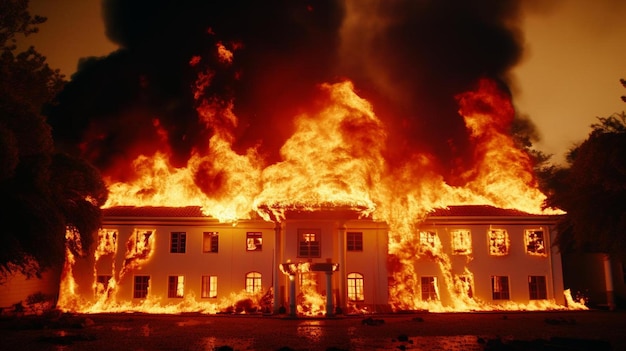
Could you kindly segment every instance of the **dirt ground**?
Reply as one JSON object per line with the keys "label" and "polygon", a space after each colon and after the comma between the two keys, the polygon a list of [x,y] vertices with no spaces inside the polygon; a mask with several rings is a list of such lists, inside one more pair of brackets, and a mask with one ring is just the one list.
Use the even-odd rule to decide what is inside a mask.
{"label": "dirt ground", "polygon": [[195,314],[173,315],[126,314],[70,315],[39,317],[3,317],[0,321],[0,349],[9,350],[199,350],[421,350],[626,350],[626,311],[555,311],[550,312],[426,313],[411,313],[364,316],[339,316],[335,318],[304,318],[292,319],[285,316],[239,315],[203,315]]}

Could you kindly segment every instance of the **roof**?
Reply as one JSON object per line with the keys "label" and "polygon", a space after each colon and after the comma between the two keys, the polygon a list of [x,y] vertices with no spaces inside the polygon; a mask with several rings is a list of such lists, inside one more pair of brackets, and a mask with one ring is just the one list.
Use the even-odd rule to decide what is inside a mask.
{"label": "roof", "polygon": [[[133,217],[162,218],[182,218],[207,217],[202,211],[200,206],[172,207],[167,207],[163,206],[159,207],[147,206],[142,207],[128,206],[117,206],[109,208],[103,208],[102,213],[104,217]],[[464,205],[460,206],[451,206],[444,208],[434,209],[429,213],[428,217],[538,217],[536,218],[545,217],[547,215],[533,214],[514,209],[505,209],[487,205]]]}
{"label": "roof", "polygon": [[164,217],[162,218],[171,217],[180,217],[184,218],[195,217],[207,217],[202,212],[200,206],[174,207],[158,207],[146,206],[142,207],[128,206],[116,206],[118,207],[104,208],[102,210],[103,217]]}
{"label": "roof", "polygon": [[541,214],[532,214],[514,209],[505,209],[487,205],[464,205],[460,206],[450,206],[446,208],[440,208],[432,210],[429,214],[429,217],[541,217],[546,216]]}

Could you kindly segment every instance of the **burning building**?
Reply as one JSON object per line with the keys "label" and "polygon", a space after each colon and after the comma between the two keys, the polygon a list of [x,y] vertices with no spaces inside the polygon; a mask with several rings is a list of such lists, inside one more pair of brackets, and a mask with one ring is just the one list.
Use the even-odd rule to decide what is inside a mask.
{"label": "burning building", "polygon": [[234,226],[204,215],[199,207],[113,207],[106,210],[95,254],[71,266],[71,282],[60,298],[62,308],[87,312],[110,312],[137,311],[159,313],[195,312],[214,313],[270,312],[297,315],[333,315],[338,311],[345,313],[377,313],[407,310],[452,311],[495,310],[538,310],[566,308],[560,257],[552,245],[555,216],[538,215],[486,206],[454,206],[431,212],[426,219],[414,228],[414,235],[395,255],[390,255],[390,229],[386,223],[359,217],[355,210],[336,208],[310,212],[288,211],[281,222],[267,221],[260,218],[242,220]]}
{"label": "burning building", "polygon": [[[563,308],[563,287],[559,253],[553,250],[554,222],[561,211],[542,208],[545,197],[538,188],[530,154],[524,147],[516,114],[505,72],[517,61],[521,52],[513,26],[518,6],[517,1],[461,3],[452,7],[442,2],[317,1],[199,2],[179,8],[157,1],[139,5],[110,0],[106,18],[110,36],[123,48],[106,58],[86,60],[50,112],[56,142],[88,159],[102,171],[110,192],[95,252],[85,252],[86,260],[68,255],[59,303],[62,309],[78,311],[257,311],[315,315],[342,312],[373,312],[426,309],[435,311]],[[175,35],[186,40],[169,40],[177,50],[163,50],[162,41]],[[80,239],[70,227],[68,237],[76,243]]]}

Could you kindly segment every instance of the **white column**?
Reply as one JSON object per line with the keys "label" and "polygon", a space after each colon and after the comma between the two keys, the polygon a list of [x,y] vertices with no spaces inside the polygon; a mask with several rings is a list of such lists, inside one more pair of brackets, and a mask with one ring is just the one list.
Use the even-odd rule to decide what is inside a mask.
{"label": "white column", "polygon": [[332,277],[333,271],[331,270],[325,272],[326,278],[326,316],[329,317],[334,315],[333,295],[332,284]]}
{"label": "white column", "polygon": [[295,275],[290,274],[289,277],[289,313],[291,317],[296,317],[297,312],[296,307],[296,298]]}
{"label": "white column", "polygon": [[283,303],[281,297],[280,282],[283,278],[283,274],[278,266],[282,263],[282,228],[281,223],[277,222],[274,229],[275,231],[274,256],[273,279],[273,313],[278,315],[279,310]]}
{"label": "white column", "polygon": [[614,296],[614,291],[610,255],[606,254],[603,257],[604,270],[607,301],[608,308],[612,311],[616,308]]}
{"label": "white column", "polygon": [[346,291],[346,250],[345,246],[346,238],[346,231],[347,229],[344,223],[340,223],[337,232],[339,265],[338,270],[339,277],[338,292],[337,304],[344,312],[346,309],[345,301]]}

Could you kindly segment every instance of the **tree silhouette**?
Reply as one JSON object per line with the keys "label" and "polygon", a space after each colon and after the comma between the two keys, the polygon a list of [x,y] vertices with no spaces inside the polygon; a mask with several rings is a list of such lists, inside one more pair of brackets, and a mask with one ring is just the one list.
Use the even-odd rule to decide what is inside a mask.
{"label": "tree silhouette", "polygon": [[64,259],[66,226],[73,226],[81,232],[83,244],[89,246],[100,221],[100,207],[106,200],[107,190],[98,172],[83,161],[55,151],[50,129],[41,111],[54,101],[54,97],[61,91],[65,82],[62,75],[48,66],[45,58],[32,47],[17,53],[16,36],[37,33],[37,25],[44,22],[45,18],[31,15],[28,11],[28,0],[0,0],[0,211],[4,222],[0,229],[0,284],[4,283],[6,277],[14,272],[20,272],[28,276],[38,276],[45,268],[62,265]]}
{"label": "tree silhouette", "polygon": [[547,206],[559,208],[567,212],[558,225],[559,234],[556,242],[562,251],[602,252],[617,255],[626,253],[626,114],[622,112],[606,117],[599,117],[598,122],[591,126],[592,130],[587,139],[569,151],[567,157],[568,165],[564,167],[552,167],[546,172],[545,183],[548,197]]}

